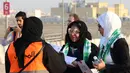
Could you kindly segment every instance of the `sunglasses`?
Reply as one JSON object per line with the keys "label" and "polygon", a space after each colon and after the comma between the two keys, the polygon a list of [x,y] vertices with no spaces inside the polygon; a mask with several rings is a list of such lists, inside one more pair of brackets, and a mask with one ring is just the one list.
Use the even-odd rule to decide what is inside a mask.
{"label": "sunglasses", "polygon": [[81,32],[76,28],[69,28],[68,31],[69,34],[76,33],[74,34],[79,34]]}

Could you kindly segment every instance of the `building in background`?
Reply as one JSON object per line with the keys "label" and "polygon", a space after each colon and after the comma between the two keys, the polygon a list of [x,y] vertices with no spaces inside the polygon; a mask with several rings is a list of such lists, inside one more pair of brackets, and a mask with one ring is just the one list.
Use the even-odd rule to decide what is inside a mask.
{"label": "building in background", "polygon": [[[121,17],[125,17],[128,16],[128,8],[127,10],[124,6],[124,4],[114,4],[114,7],[110,7],[109,8],[108,3],[104,2],[99,2],[87,3],[86,5],[86,0],[78,0],[78,3],[77,1],[73,2],[73,1],[69,3],[64,3],[64,15],[65,19],[69,17],[67,16],[71,13],[75,13],[78,14],[80,18],[86,18],[84,17],[91,18],[96,18],[101,14],[105,12],[110,11],[115,13],[119,16]],[[57,16],[55,15],[60,16],[62,17],[63,13],[62,11],[63,11],[62,9],[63,7],[61,2],[59,5],[59,7],[55,8],[51,8],[51,15],[53,16]]]}
{"label": "building in background", "polygon": [[127,17],[128,15],[128,8],[127,10],[124,6],[124,4],[115,4],[115,13],[121,17]]}

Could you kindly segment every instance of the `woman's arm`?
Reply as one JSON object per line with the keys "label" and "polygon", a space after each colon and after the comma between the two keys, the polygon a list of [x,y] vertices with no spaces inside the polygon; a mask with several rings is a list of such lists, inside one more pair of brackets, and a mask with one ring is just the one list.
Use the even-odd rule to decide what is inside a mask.
{"label": "woman's arm", "polygon": [[99,49],[95,44],[91,43],[91,53],[87,62],[86,62],[89,68],[94,68],[93,65],[92,60],[93,62],[93,57],[98,55]]}
{"label": "woman's arm", "polygon": [[50,73],[62,73],[66,70],[66,66],[67,67],[65,62],[64,59],[64,55],[61,53],[57,53],[53,48],[51,45],[46,43],[45,46],[45,47],[43,51],[44,55],[43,53],[43,62],[44,64],[47,68]]}
{"label": "woman's arm", "polygon": [[130,59],[129,54],[129,48],[127,43],[125,39],[123,38],[119,39],[114,43],[113,49],[112,47],[111,52],[112,59],[115,64],[126,64],[126,66],[129,61],[129,57]]}

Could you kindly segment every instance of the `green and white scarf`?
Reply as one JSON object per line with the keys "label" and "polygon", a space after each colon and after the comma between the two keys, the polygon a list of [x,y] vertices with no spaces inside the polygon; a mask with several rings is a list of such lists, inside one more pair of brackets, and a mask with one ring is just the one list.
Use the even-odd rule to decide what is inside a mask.
{"label": "green and white scarf", "polygon": [[[83,52],[83,60],[88,61],[89,56],[91,52],[91,43],[87,38],[84,43]],[[63,52],[65,56],[67,56],[69,49],[69,45],[70,44],[66,43],[65,47],[64,47],[62,52]],[[79,47],[78,49],[80,49]]]}
{"label": "green and white scarf", "polygon": [[120,32],[122,32],[118,29],[114,31],[108,41],[106,45],[105,47],[104,45],[104,50],[102,54],[101,54],[103,47],[101,45],[100,50],[98,56],[99,59],[103,59],[103,60],[106,64],[106,56],[109,54],[111,46],[116,39],[121,35]]}

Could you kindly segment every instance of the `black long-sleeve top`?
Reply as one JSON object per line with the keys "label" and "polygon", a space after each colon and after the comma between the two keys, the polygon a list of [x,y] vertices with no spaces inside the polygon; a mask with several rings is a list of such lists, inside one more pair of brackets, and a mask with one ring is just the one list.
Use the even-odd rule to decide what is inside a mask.
{"label": "black long-sleeve top", "polygon": [[130,58],[129,51],[129,47],[125,39],[123,38],[118,39],[115,43],[114,42],[113,48],[110,49],[110,54],[114,63],[114,65],[112,65],[106,64],[106,71],[105,69],[104,73],[130,73]]}
{"label": "black long-sleeve top", "polygon": [[[94,68],[92,63],[93,59],[93,56],[97,56],[98,54],[99,49],[95,44],[91,43],[91,52],[89,56],[87,63],[86,61],[87,66],[91,69],[92,68]],[[83,59],[83,50],[81,51],[77,50],[75,54],[73,55],[72,56],[72,51],[69,49],[67,56],[76,57],[77,58],[76,61],[84,60]],[[82,73],[79,67],[69,67],[68,65],[66,72],[64,73]],[[62,49],[62,51],[64,47],[63,45]]]}

